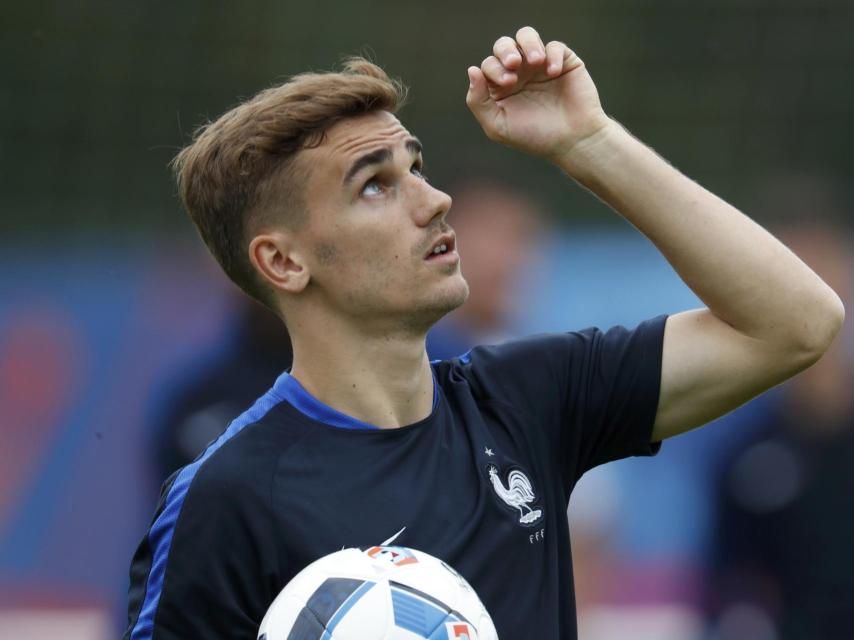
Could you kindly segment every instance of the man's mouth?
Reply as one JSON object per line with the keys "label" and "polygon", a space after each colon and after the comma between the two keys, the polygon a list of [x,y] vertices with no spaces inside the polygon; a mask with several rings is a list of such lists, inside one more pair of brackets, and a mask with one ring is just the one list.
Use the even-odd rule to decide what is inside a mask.
{"label": "man's mouth", "polygon": [[448,233],[441,236],[434,242],[430,249],[424,257],[425,260],[430,260],[446,254],[450,254],[455,252],[456,239],[454,233]]}

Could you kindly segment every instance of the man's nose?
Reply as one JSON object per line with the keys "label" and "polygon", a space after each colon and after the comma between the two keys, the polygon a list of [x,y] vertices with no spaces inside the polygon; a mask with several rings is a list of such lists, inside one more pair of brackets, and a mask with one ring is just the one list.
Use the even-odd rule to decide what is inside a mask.
{"label": "man's nose", "polygon": [[451,207],[452,203],[452,199],[450,195],[434,187],[427,182],[423,182],[422,190],[423,202],[415,211],[416,223],[420,226],[427,226],[436,219],[444,219]]}

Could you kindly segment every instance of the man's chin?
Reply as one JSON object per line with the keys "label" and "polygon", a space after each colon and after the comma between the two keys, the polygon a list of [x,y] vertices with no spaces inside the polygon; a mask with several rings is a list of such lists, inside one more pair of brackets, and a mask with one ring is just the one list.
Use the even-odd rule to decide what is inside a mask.
{"label": "man's chin", "polygon": [[425,310],[428,315],[432,315],[430,326],[449,313],[463,305],[469,296],[469,287],[466,281],[460,276],[457,282],[453,283],[454,286],[448,286],[436,293],[432,300],[429,301]]}
{"label": "man's chin", "polygon": [[446,315],[461,306],[469,296],[469,286],[461,276],[457,283],[448,283],[438,291],[433,291],[429,298],[422,299],[410,306],[408,310],[408,323],[412,329],[425,333],[437,322]]}

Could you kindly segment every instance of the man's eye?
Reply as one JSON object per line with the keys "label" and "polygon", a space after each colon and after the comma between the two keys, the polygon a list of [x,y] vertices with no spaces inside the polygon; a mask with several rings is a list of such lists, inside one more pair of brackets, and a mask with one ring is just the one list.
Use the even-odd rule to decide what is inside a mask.
{"label": "man's eye", "polygon": [[377,179],[370,179],[364,186],[361,191],[362,195],[379,195],[382,191],[382,186]]}
{"label": "man's eye", "polygon": [[414,164],[410,170],[413,174],[422,179],[427,181],[427,177],[423,171],[423,167],[418,164]]}

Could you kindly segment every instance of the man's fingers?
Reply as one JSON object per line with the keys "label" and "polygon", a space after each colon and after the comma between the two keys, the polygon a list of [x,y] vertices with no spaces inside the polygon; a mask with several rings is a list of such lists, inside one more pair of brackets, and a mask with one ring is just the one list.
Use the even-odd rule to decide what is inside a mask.
{"label": "man's fingers", "polygon": [[508,36],[503,36],[495,42],[493,49],[493,54],[502,64],[506,69],[516,69],[522,64],[522,58],[518,47],[516,41]]}
{"label": "man's fingers", "polygon": [[546,72],[548,76],[555,76],[560,75],[563,70],[564,57],[568,47],[563,43],[558,41],[551,41],[546,46],[546,59],[547,65]]}
{"label": "man's fingers", "polygon": [[466,98],[467,105],[474,111],[481,110],[492,102],[489,91],[486,79],[481,69],[475,66],[470,66],[467,71],[469,79],[469,89]]}
{"label": "man's fingers", "polygon": [[493,134],[494,118],[498,109],[494,101],[490,95],[487,80],[481,68],[474,66],[468,68],[469,88],[466,98],[466,103],[484,130],[488,137],[492,137]]}
{"label": "man's fingers", "polygon": [[526,61],[530,64],[535,65],[542,63],[545,59],[545,47],[540,36],[536,30],[529,26],[525,26],[518,30],[516,36],[516,40],[525,57]]}
{"label": "man's fingers", "polygon": [[480,68],[488,81],[499,86],[505,86],[513,83],[516,79],[516,74],[505,67],[496,56],[488,56],[482,63]]}

